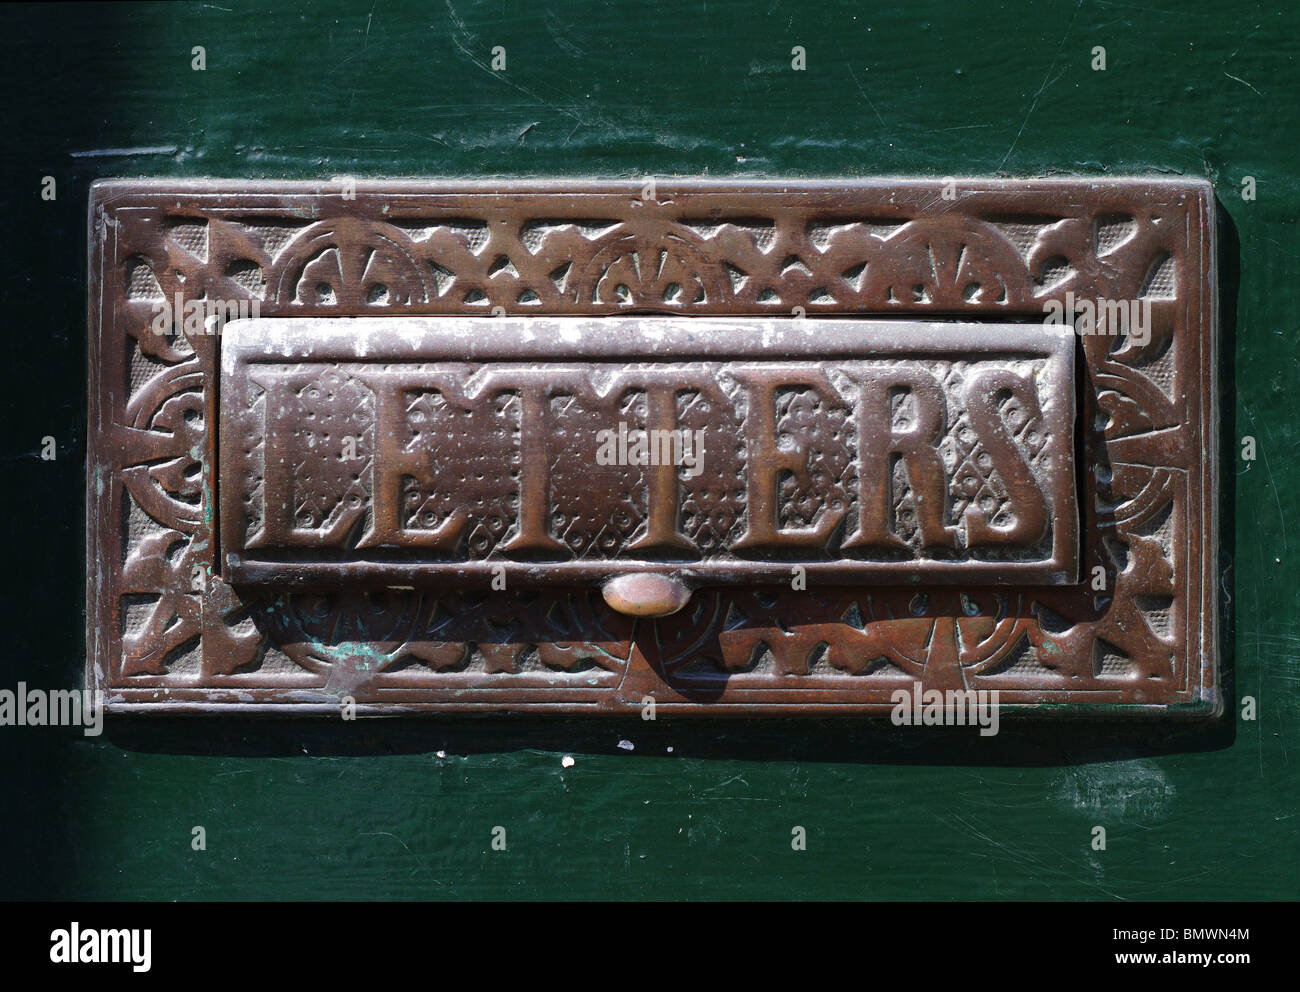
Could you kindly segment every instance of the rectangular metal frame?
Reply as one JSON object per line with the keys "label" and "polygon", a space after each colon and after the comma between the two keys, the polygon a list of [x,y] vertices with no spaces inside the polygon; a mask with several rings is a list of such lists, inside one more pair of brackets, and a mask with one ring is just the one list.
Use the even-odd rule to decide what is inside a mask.
{"label": "rectangular metal frame", "polygon": [[[655,199],[642,199],[640,184],[588,181],[533,183],[402,182],[343,185],[222,181],[97,183],[90,199],[90,450],[88,466],[88,687],[105,689],[112,710],[335,712],[346,695],[365,713],[520,710],[634,712],[649,695],[668,713],[888,713],[898,687],[999,689],[1003,704],[1049,712],[1213,715],[1221,706],[1216,658],[1217,498],[1214,206],[1210,185],[1188,180],[958,180],[955,200],[941,181],[659,182]],[[1131,300],[1151,309],[1150,339],[1079,337],[1081,581],[1071,586],[811,588],[807,592],[704,588],[684,614],[651,622],[613,616],[584,589],[492,600],[459,589],[376,597],[246,596],[221,578],[213,542],[218,340],[195,331],[184,311],[197,301],[257,301],[261,316],[400,314],[601,314],[905,316],[979,321],[1040,318],[1046,308]],[[381,295],[364,272],[383,272]]]}

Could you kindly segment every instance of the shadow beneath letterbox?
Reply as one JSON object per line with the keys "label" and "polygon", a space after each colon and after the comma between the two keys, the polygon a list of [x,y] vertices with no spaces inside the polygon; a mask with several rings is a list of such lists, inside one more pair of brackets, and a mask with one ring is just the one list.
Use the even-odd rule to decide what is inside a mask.
{"label": "shadow beneath letterbox", "polygon": [[623,717],[560,718],[525,714],[487,717],[367,718],[344,722],[338,718],[194,717],[136,717],[110,721],[105,733],[116,746],[145,752],[230,757],[374,757],[442,752],[460,757],[527,750],[584,755],[618,755],[628,759],[715,759],[778,762],[798,761],[874,765],[1052,767],[1218,750],[1232,744],[1231,721],[1189,722],[1126,716],[1114,721],[1066,717],[1057,722],[1003,715],[997,735],[982,738],[975,727],[894,727],[888,719],[848,716],[790,719],[664,717],[652,721]]}

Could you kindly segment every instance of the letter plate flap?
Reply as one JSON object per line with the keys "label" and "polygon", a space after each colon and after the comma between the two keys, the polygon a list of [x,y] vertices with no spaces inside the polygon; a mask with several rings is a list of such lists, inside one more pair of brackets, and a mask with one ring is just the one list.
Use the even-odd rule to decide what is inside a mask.
{"label": "letter plate flap", "polygon": [[1079,549],[1075,438],[1074,339],[1034,323],[736,317],[287,317],[232,320],[222,333],[219,414],[219,547],[227,582],[292,588],[577,585],[663,576],[684,587],[730,584],[1060,584],[1078,581]]}

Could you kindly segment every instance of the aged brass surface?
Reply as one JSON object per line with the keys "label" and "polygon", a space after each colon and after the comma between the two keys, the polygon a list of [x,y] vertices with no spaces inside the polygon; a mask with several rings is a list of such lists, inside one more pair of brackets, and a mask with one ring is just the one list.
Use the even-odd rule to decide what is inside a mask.
{"label": "aged brass surface", "polygon": [[247,319],[225,325],[222,341],[220,513],[225,576],[232,584],[361,588],[452,581],[459,587],[503,589],[603,581],[616,574],[659,572],[687,584],[789,584],[796,569],[813,583],[1069,583],[1077,580],[1077,508],[1075,503],[1073,337],[1032,325],[786,318],[366,318]]}
{"label": "aged brass surface", "polygon": [[[646,695],[679,712],[887,712],[898,687],[997,689],[1009,706],[1103,705],[1107,712],[1214,712],[1215,422],[1212,206],[1208,185],[1178,181],[965,181],[955,201],[934,181],[664,185],[647,201],[636,184],[364,184],[349,192],[304,184],[99,184],[91,201],[90,681],[119,709],[333,711],[346,695],[365,712],[498,709],[632,710]],[[639,464],[637,430],[665,430],[671,464]],[[1052,313],[1089,322],[1065,337],[1042,326]],[[1140,315],[1119,333],[1114,313]]]}

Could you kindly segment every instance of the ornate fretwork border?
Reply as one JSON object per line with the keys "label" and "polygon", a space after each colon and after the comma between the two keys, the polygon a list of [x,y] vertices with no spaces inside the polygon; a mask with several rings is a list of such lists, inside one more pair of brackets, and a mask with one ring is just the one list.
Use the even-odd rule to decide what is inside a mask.
{"label": "ornate fretwork border", "polygon": [[[88,684],[105,689],[113,708],[331,710],[348,694],[366,711],[537,709],[625,711],[652,695],[661,706],[699,712],[886,712],[898,687],[1000,689],[1002,702],[1038,708],[1072,703],[1079,711],[1212,713],[1219,707],[1215,658],[1216,438],[1212,192],[1207,184],[1182,181],[968,181],[947,190],[937,180],[845,183],[660,183],[653,199],[632,183],[503,184],[397,183],[330,187],[284,183],[98,183],[90,201],[90,452],[88,468]],[[1041,319],[1046,301],[1149,300],[1151,338],[1080,337],[1081,571],[1087,581],[1100,566],[1106,586],[884,589],[700,590],[684,613],[659,621],[634,621],[611,612],[593,590],[474,597],[464,592],[255,597],[227,586],[216,568],[214,431],[219,340],[183,318],[189,300],[256,301],[261,316],[349,314],[705,314],[902,315]]]}

